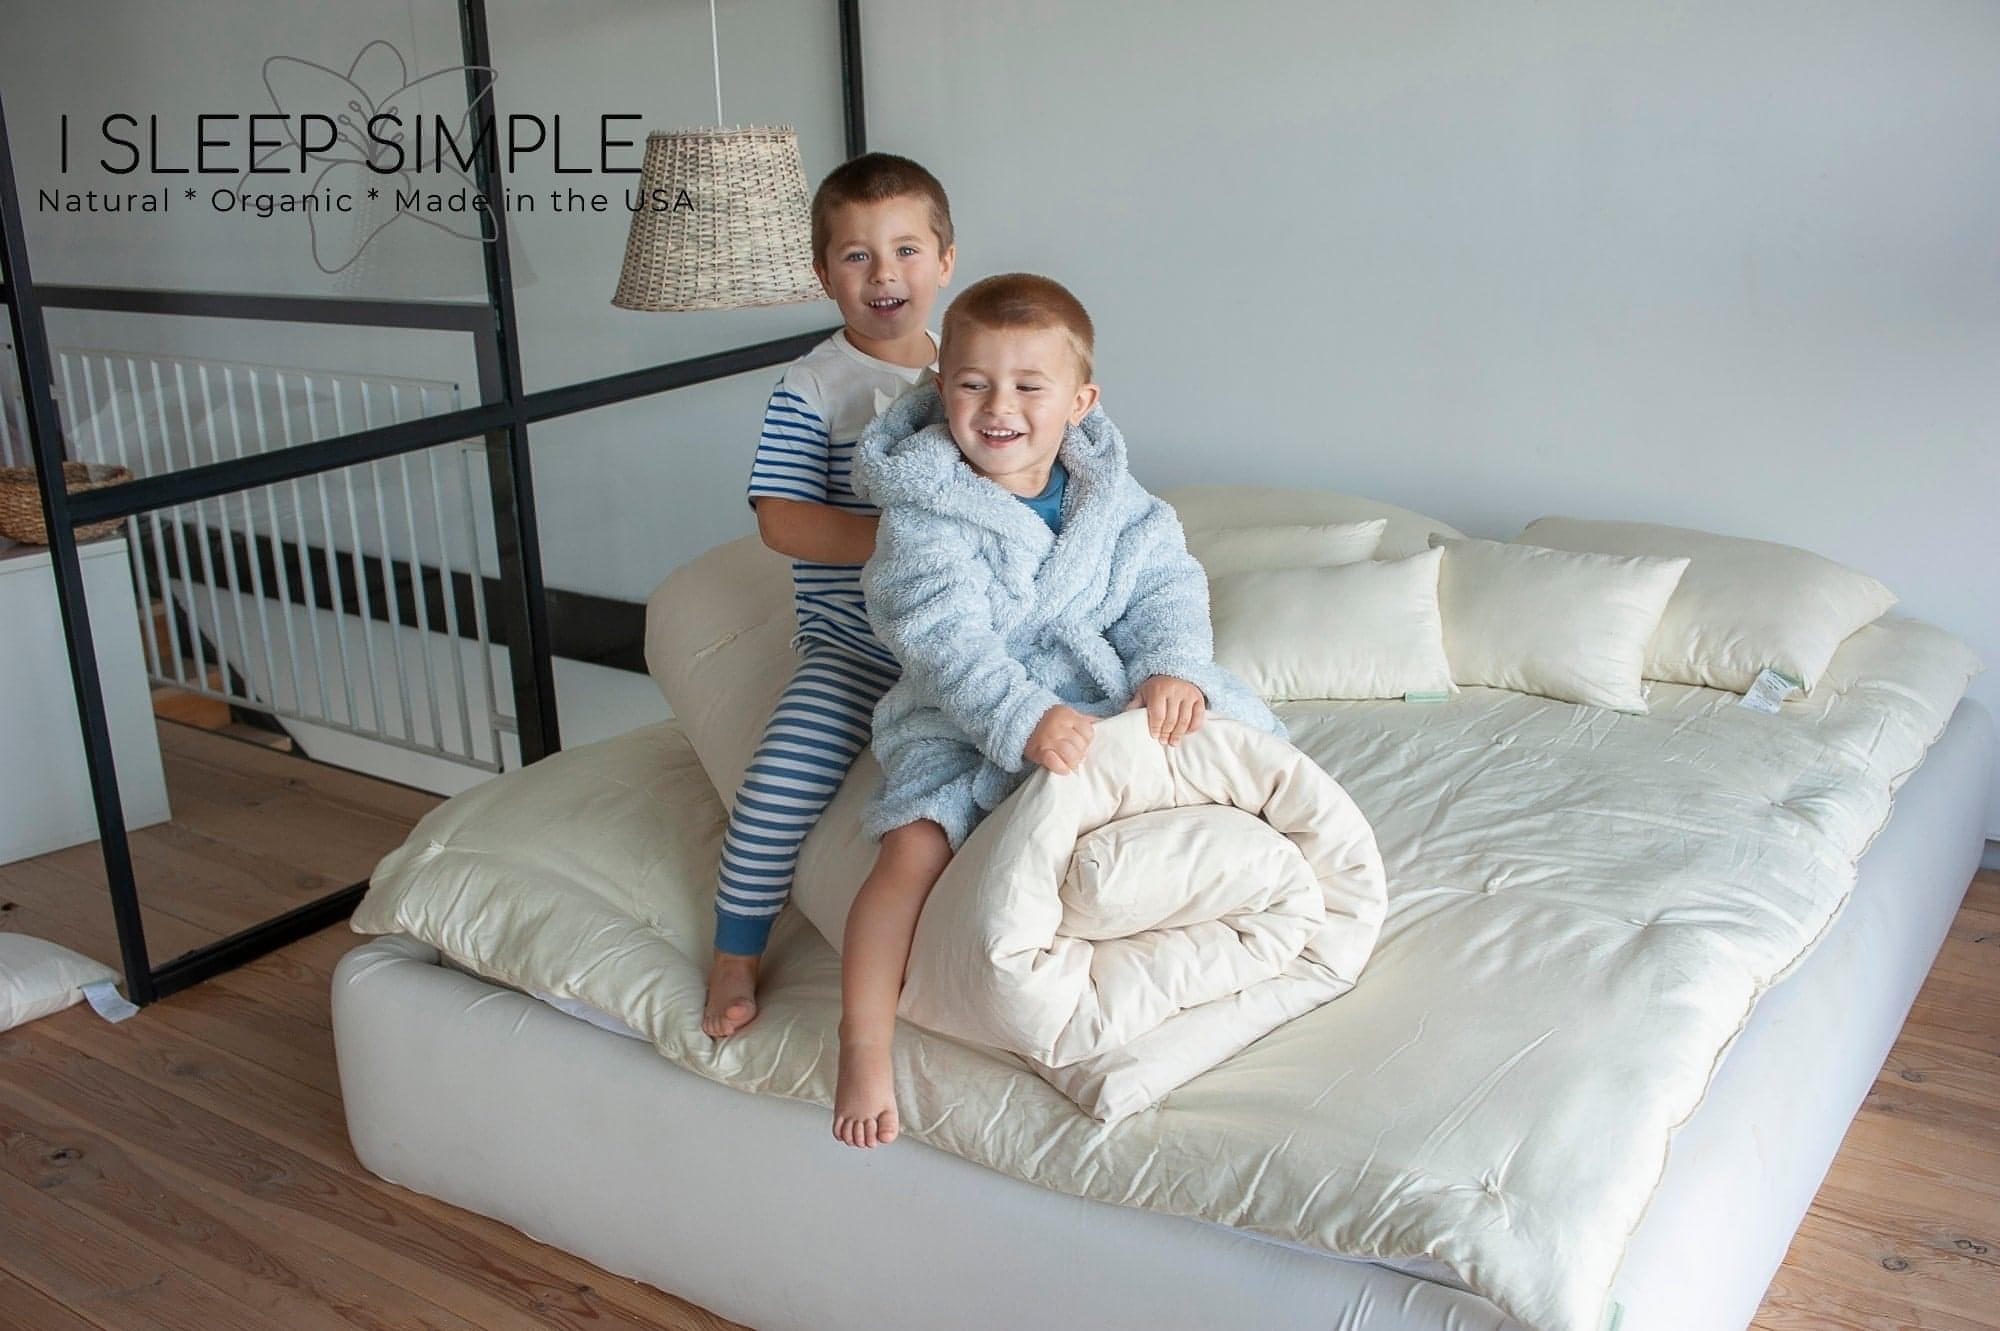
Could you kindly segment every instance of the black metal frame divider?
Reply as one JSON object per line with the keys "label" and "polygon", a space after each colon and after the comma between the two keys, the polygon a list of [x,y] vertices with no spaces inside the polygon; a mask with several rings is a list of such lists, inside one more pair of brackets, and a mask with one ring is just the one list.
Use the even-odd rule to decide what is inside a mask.
{"label": "black metal frame divider", "polygon": [[[532,393],[523,391],[505,209],[490,209],[494,238],[483,246],[488,302],[469,304],[34,285],[3,105],[0,98],[0,254],[6,265],[0,300],[7,305],[25,399],[28,437],[41,481],[41,497],[128,997],[143,1006],[349,916],[368,884],[360,881],[159,965],[149,961],[74,529],[80,525],[130,516],[476,437],[486,437],[502,593],[502,630],[509,652],[521,759],[530,763],[560,748],[527,425],[790,361],[828,334],[826,328]],[[44,307],[454,331],[473,337],[481,400],[479,406],[182,470],[72,496],[57,482],[63,460]],[[858,0],[838,0],[845,144],[849,157],[865,151]],[[490,39],[484,0],[458,0],[469,107],[490,95]],[[477,189],[487,198],[501,198],[496,140],[487,138],[475,164]]]}

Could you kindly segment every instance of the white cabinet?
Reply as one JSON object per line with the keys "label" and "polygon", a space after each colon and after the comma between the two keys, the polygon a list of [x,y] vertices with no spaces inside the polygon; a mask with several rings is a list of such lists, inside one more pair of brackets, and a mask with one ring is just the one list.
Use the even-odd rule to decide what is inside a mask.
{"label": "white cabinet", "polygon": [[[98,833],[50,555],[45,547],[15,544],[0,537],[0,864],[97,839]],[[166,821],[170,815],[125,539],[116,536],[84,544],[79,551],[121,798],[129,829]]]}

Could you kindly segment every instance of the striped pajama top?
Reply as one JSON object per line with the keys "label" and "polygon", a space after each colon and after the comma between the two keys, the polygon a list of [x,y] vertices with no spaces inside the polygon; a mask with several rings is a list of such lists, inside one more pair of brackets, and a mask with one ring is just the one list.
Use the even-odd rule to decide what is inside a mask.
{"label": "striped pajama top", "polygon": [[[851,483],[854,447],[862,430],[879,409],[922,378],[927,371],[888,363],[855,349],[841,329],[789,366],[769,398],[747,489],[749,503],[765,497],[823,503],[844,511],[873,515],[878,510],[855,496]],[[793,577],[798,640],[810,639],[843,647],[870,659],[894,666],[894,656],[879,642],[868,623],[860,583],[861,566],[794,560]]]}

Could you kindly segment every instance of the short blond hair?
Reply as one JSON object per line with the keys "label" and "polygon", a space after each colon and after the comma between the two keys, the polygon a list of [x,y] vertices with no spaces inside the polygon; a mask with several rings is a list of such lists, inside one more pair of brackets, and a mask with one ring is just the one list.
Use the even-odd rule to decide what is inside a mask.
{"label": "short blond hair", "polygon": [[814,194],[810,214],[814,264],[827,265],[833,210],[850,203],[874,203],[896,198],[913,198],[925,203],[931,227],[937,238],[941,254],[954,245],[954,230],[948,199],[941,184],[932,173],[912,159],[876,151],[852,158],[828,174]]}
{"label": "short blond hair", "polygon": [[1094,326],[1084,306],[1067,288],[1052,279],[1030,273],[1009,273],[986,278],[965,289],[950,305],[942,321],[940,364],[944,362],[956,337],[962,335],[968,325],[989,330],[1026,330],[1059,329],[1067,335],[1083,382],[1090,382],[1094,366]]}

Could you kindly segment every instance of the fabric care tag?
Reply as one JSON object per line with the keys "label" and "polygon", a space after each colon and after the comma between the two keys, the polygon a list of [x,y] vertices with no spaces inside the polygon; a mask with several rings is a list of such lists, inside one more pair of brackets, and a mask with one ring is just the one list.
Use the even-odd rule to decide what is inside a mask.
{"label": "fabric care tag", "polygon": [[1768,667],[1758,675],[1738,705],[1763,713],[1775,715],[1780,711],[1781,705],[1790,694],[1801,687],[1801,681]]}
{"label": "fabric care tag", "polygon": [[112,1023],[121,1022],[138,1013],[139,1008],[119,993],[113,981],[106,980],[84,985],[82,992],[89,1004],[102,1018]]}

